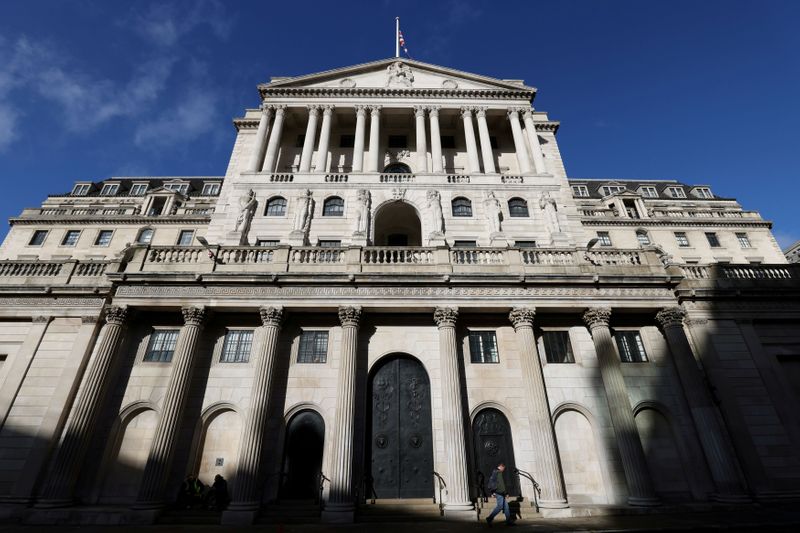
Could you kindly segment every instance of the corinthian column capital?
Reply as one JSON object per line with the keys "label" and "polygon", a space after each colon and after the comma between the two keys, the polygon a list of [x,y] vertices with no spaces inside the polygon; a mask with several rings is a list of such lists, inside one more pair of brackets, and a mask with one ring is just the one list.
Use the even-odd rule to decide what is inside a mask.
{"label": "corinthian column capital", "polygon": [[333,105],[324,105],[319,107],[322,109],[324,115],[330,116],[335,108],[335,106]]}
{"label": "corinthian column capital", "polygon": [[284,315],[284,311],[283,307],[261,307],[259,311],[262,322],[264,326],[280,326]]}
{"label": "corinthian column capital", "polygon": [[339,308],[338,313],[341,324],[344,327],[349,326],[354,327],[358,327],[362,313],[362,310],[360,306],[344,306]]}
{"label": "corinthian column capital", "polygon": [[185,325],[201,326],[206,317],[206,311],[204,307],[183,307],[181,311],[183,315]]}
{"label": "corinthian column capital", "polygon": [[427,109],[431,117],[437,117],[438,119],[439,111],[441,106],[435,105],[433,106],[428,106]]}
{"label": "corinthian column capital", "polygon": [[455,327],[458,316],[458,308],[452,307],[437,307],[434,312],[434,320],[438,328]]}
{"label": "corinthian column capital", "polygon": [[369,108],[372,116],[379,116],[382,106],[378,105],[369,106]]}
{"label": "corinthian column capital", "polygon": [[473,108],[468,106],[465,106],[461,107],[460,112],[462,118],[472,118]]}
{"label": "corinthian column capital", "polygon": [[611,308],[605,307],[597,307],[593,308],[590,308],[585,311],[582,318],[589,329],[602,326],[608,327],[612,311]]}
{"label": "corinthian column capital", "polygon": [[106,323],[119,326],[123,325],[127,317],[128,313],[128,308],[125,306],[108,306],[105,311],[105,319]]}
{"label": "corinthian column capital", "polygon": [[285,112],[287,106],[283,104],[276,104],[278,105],[274,105],[270,106],[275,110],[276,116],[280,115],[283,116]]}
{"label": "corinthian column capital", "polygon": [[507,115],[509,119],[518,119],[520,110],[519,108],[512,107],[507,109]]}
{"label": "corinthian column capital", "polygon": [[369,108],[369,106],[363,105],[355,105],[354,107],[357,116],[365,116],[367,111]]}
{"label": "corinthian column capital", "polygon": [[415,117],[424,117],[427,109],[426,106],[418,105],[413,108],[414,109]]}
{"label": "corinthian column capital", "polygon": [[516,330],[517,328],[524,327],[532,327],[535,314],[535,308],[531,307],[516,307],[518,308],[513,308],[509,314],[509,319]]}
{"label": "corinthian column capital", "polygon": [[320,106],[318,105],[308,105],[306,106],[309,112],[309,116],[316,116],[319,114]]}
{"label": "corinthian column capital", "polygon": [[481,107],[475,107],[475,112],[477,117],[481,118],[485,118],[486,114],[487,107],[483,106],[479,106]]}
{"label": "corinthian column capital", "polygon": [[686,312],[682,308],[675,306],[677,307],[671,307],[665,308],[658,312],[655,317],[662,328],[681,327],[686,316]]}

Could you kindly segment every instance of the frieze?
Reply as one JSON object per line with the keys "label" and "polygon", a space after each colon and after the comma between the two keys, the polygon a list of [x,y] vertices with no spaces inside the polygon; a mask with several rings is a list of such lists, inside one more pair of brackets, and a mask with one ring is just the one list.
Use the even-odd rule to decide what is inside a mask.
{"label": "frieze", "polygon": [[642,226],[643,224],[649,226],[668,226],[697,227],[720,226],[738,228],[761,227],[772,228],[772,222],[761,220],[744,221],[740,220],[728,220],[712,219],[702,220],[694,219],[688,220],[684,217],[639,219],[625,219],[585,216],[581,216],[581,223],[588,226]]}
{"label": "frieze", "polygon": [[321,97],[365,97],[426,98],[449,99],[457,98],[508,99],[520,99],[528,102],[534,95],[536,91],[526,90],[511,90],[497,89],[419,88],[397,87],[376,88],[342,87],[303,87],[293,88],[281,87],[269,88],[261,87],[260,92],[262,98]]}
{"label": "frieze", "polygon": [[62,307],[102,307],[105,302],[105,298],[52,297],[48,298],[40,297],[2,297],[0,300],[0,307],[29,306],[42,306],[52,308],[53,306]]}

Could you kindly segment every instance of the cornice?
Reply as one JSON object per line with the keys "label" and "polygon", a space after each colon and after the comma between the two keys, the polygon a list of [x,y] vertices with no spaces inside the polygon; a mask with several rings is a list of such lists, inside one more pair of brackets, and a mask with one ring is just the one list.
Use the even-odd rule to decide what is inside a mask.
{"label": "cornice", "polygon": [[532,90],[488,89],[450,89],[428,88],[373,88],[321,87],[260,87],[259,90],[261,98],[275,97],[356,97],[371,98],[380,97],[403,98],[416,98],[420,97],[444,99],[457,98],[470,98],[487,99],[506,98],[532,100],[536,93]]}
{"label": "cornice", "polygon": [[236,118],[232,120],[235,127],[238,131],[242,129],[257,129],[260,119],[248,118]]}
{"label": "cornice", "polygon": [[208,215],[190,216],[176,215],[167,217],[159,216],[152,217],[129,215],[114,216],[110,215],[82,215],[78,216],[64,215],[28,217],[15,217],[9,219],[9,225],[40,225],[44,224],[63,225],[85,224],[89,225],[112,224],[136,224],[159,225],[179,223],[184,224],[209,224],[212,215]]}
{"label": "cornice", "polygon": [[641,227],[646,228],[650,226],[670,226],[693,227],[716,227],[720,226],[729,227],[761,227],[772,228],[772,222],[760,220],[748,221],[741,221],[713,219],[705,219],[707,220],[695,219],[689,221],[681,219],[611,219],[599,217],[581,217],[581,221],[583,225],[592,226],[624,226]]}

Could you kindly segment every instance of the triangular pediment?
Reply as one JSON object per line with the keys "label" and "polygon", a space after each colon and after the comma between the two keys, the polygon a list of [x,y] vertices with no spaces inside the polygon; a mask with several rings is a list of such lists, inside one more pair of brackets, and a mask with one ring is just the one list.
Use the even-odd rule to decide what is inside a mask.
{"label": "triangular pediment", "polygon": [[293,88],[360,88],[373,89],[377,88],[475,90],[489,90],[536,91],[533,87],[526,86],[519,80],[503,80],[470,73],[454,69],[402,58],[390,58],[384,60],[295,77],[273,79],[269,84],[260,85],[262,89]]}

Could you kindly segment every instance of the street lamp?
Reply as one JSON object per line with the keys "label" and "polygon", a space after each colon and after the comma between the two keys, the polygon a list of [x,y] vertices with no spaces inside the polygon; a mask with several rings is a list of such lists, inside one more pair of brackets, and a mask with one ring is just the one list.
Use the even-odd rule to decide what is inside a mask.
{"label": "street lamp", "polygon": [[216,254],[213,250],[212,252],[211,246],[205,237],[201,236],[196,236],[196,240],[207,250],[208,256],[210,258],[215,262],[219,261]]}

